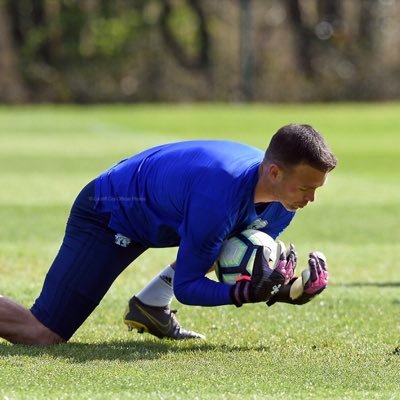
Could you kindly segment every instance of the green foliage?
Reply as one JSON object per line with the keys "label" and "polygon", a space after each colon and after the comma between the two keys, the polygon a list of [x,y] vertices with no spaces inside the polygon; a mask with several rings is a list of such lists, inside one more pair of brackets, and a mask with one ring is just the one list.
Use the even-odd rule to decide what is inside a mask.
{"label": "green foliage", "polygon": [[87,40],[80,40],[80,54],[85,58],[90,58],[94,57],[107,59],[112,57],[115,62],[115,57],[122,58],[126,57],[126,52],[129,51],[129,45],[136,40],[138,36],[144,33],[144,25],[138,10],[127,10],[122,16],[108,18],[98,17],[93,17],[88,21],[88,25],[85,30],[85,36]]}
{"label": "green foliage", "polygon": [[318,190],[316,203],[299,212],[283,239],[294,242],[299,252],[299,269],[305,266],[308,250],[319,249],[327,253],[332,282],[320,298],[302,307],[279,304],[269,308],[262,304],[244,306],[240,310],[230,306],[213,308],[188,307],[175,303],[181,323],[208,336],[205,342],[175,343],[127,332],[121,321],[127,299],[174,257],[176,249],[150,250],[120,276],[100,305],[68,344],[50,348],[14,346],[0,340],[0,398],[19,399],[282,399],[397,399],[399,391],[398,372],[400,367],[399,332],[400,283],[397,261],[400,257],[398,207],[400,200],[398,181],[400,143],[398,135],[400,104],[273,106],[215,106],[51,107],[0,108],[0,115],[0,259],[0,292],[29,307],[38,294],[45,274],[58,248],[71,203],[83,185],[114,162],[147,147],[170,141],[199,138],[223,138],[243,141],[264,149],[275,129],[289,122],[309,122],[324,133],[339,160],[339,166],[331,175],[326,186]]}
{"label": "green foliage", "polygon": [[174,33],[175,36],[179,38],[179,41],[190,55],[196,54],[200,46],[199,38],[198,33],[198,22],[196,17],[192,9],[183,3],[180,7],[174,8],[169,21],[169,25]]}
{"label": "green foliage", "polygon": [[393,51],[397,42],[397,22],[400,16],[400,3],[393,1],[355,1],[353,6],[339,7],[340,0],[275,1],[135,0],[46,0],[24,1],[4,0],[0,9],[1,26],[5,29],[2,33],[2,57],[8,61],[0,64],[0,102],[86,102],[201,101],[235,101],[239,99],[253,99],[257,101],[300,101],[373,100],[400,98],[399,52]]}

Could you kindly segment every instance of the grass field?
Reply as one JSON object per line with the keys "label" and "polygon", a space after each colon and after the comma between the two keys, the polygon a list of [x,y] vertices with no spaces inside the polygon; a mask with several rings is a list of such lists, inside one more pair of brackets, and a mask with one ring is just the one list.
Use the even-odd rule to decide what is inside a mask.
{"label": "grass field", "polygon": [[235,106],[183,106],[47,107],[0,108],[0,292],[29,307],[40,291],[43,278],[59,246],[71,203],[83,185],[113,163],[145,148],[164,142],[198,138],[223,138],[241,141],[264,148],[275,130],[288,122],[306,122],[316,126],[327,138],[340,163],[329,179],[328,185],[317,193],[317,202],[300,212],[282,238],[295,243],[300,256],[300,268],[305,265],[308,251],[322,249],[328,258],[331,275],[330,286],[317,300],[300,308],[279,304],[268,309],[264,304],[248,305],[238,309],[232,306],[212,308],[187,307],[174,302],[182,325],[207,335],[205,342],[177,343],[128,332],[120,321],[127,299],[175,256],[176,249],[150,250],[120,276],[100,305],[68,344],[50,348],[34,348],[10,345],[0,339],[0,399],[307,399],[400,399],[400,269],[397,263],[400,258],[399,172],[400,168],[400,104],[339,105]]}

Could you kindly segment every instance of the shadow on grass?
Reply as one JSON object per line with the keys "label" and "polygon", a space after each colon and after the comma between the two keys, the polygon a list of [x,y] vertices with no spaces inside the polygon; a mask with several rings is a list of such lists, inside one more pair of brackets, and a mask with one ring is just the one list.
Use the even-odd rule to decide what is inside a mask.
{"label": "shadow on grass", "polygon": [[159,358],[168,353],[190,353],[215,351],[226,353],[232,353],[253,351],[260,352],[267,352],[270,350],[267,346],[257,345],[253,346],[227,345],[215,345],[198,341],[199,342],[190,342],[154,341],[150,339],[141,341],[116,341],[97,343],[69,343],[53,346],[35,346],[13,345],[6,343],[0,343],[0,356],[13,356],[40,357],[47,356],[55,358],[63,358],[71,362],[82,363],[89,361],[102,360],[108,361],[117,360],[129,362],[143,360],[154,360]]}
{"label": "shadow on grass", "polygon": [[388,288],[393,288],[400,287],[400,282],[351,282],[349,283],[344,283],[338,284],[340,283],[334,283],[330,284],[330,286],[343,287],[367,287]]}

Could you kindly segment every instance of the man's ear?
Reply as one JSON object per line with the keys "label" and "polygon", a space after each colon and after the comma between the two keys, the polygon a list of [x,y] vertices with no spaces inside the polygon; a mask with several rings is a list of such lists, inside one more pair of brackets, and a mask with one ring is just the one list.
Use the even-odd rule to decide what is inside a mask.
{"label": "man's ear", "polygon": [[276,164],[272,163],[267,166],[267,172],[269,176],[270,179],[275,182],[278,181],[280,181],[282,178],[282,169]]}

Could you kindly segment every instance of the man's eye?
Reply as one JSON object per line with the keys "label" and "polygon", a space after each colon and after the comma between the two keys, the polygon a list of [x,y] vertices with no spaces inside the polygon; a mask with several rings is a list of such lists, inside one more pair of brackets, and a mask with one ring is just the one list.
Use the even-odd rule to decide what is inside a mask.
{"label": "man's eye", "polygon": [[309,189],[306,188],[299,188],[300,191],[305,192]]}

